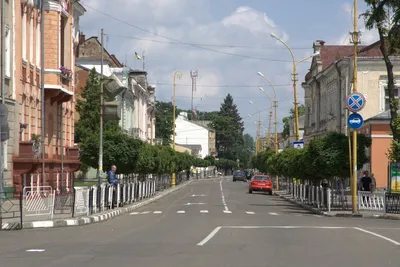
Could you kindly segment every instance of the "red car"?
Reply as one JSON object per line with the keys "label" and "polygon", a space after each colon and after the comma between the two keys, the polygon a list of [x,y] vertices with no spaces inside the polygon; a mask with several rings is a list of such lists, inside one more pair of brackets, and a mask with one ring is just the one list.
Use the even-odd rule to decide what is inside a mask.
{"label": "red car", "polygon": [[249,184],[249,191],[250,195],[253,191],[257,191],[268,192],[270,196],[273,192],[273,185],[271,179],[268,175],[257,175],[253,176],[250,183]]}

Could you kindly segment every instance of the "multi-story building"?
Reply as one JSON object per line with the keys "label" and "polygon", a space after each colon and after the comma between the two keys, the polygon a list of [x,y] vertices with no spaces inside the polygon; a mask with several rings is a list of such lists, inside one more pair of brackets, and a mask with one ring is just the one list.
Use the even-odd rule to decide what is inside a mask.
{"label": "multi-story building", "polygon": [[[0,184],[0,192],[5,190],[6,191],[12,190],[12,173],[13,169],[12,158],[18,147],[18,134],[19,130],[18,115],[18,105],[16,101],[15,86],[15,82],[14,63],[13,59],[15,54],[14,43],[13,39],[15,35],[15,25],[13,21],[14,7],[14,0],[3,1],[3,12],[0,16],[4,15],[2,19],[3,25],[0,26],[3,28],[4,34],[2,37],[4,42],[4,47],[1,47],[2,60],[4,61],[4,69],[0,63],[1,79],[0,91],[2,89],[1,102],[5,104],[8,110],[8,118],[7,116],[9,131],[9,139],[3,142],[3,150],[0,158],[3,160],[4,173],[3,171],[4,184]],[[5,128],[1,130],[4,132]],[[2,97],[4,94],[4,100]]]}
{"label": "multi-story building", "polygon": [[[13,95],[17,101],[19,110],[17,118],[19,125],[19,133],[16,137],[18,148],[13,158],[13,185],[18,192],[25,186],[49,185],[58,189],[72,186],[73,173],[80,167],[78,148],[74,144],[75,84],[75,53],[78,45],[79,17],[84,14],[85,10],[79,1],[63,0],[46,0],[42,1],[26,0],[15,0],[15,63],[15,88]],[[44,33],[41,32],[41,16],[44,16]],[[45,13],[41,14],[40,5],[43,1]],[[44,62],[41,61],[41,52],[44,48]],[[44,91],[41,90],[41,79],[44,79]],[[41,78],[41,70],[43,66],[45,75]],[[44,116],[44,125],[41,124],[42,112]],[[45,150],[41,151],[41,145],[44,141]],[[40,43],[42,34],[44,34],[44,43]],[[40,100],[43,94],[44,103]],[[42,137],[42,128],[45,133]]]}
{"label": "multi-story building", "polygon": [[[305,127],[304,140],[306,143],[313,139],[323,136],[327,131],[338,131],[343,133],[347,133],[347,122],[346,97],[352,91],[353,69],[353,46],[325,45],[324,41],[318,40],[313,44],[314,52],[321,52],[318,56],[314,57],[311,65],[310,72],[306,75],[305,80],[302,84],[305,91],[305,116],[304,129]],[[360,113],[363,117],[366,120],[388,109],[389,105],[387,85],[387,71],[379,48],[380,42],[376,42],[368,46],[360,46],[358,56],[358,79],[357,90],[365,96],[367,100],[366,106]],[[395,76],[400,78],[400,59],[394,57],[392,61],[394,65]],[[397,86],[400,86],[400,79],[397,79]]]}
{"label": "multi-story building", "polygon": [[181,112],[178,116],[176,120],[176,132],[175,143],[181,146],[190,147],[194,151],[199,151],[199,157],[203,158],[207,156],[215,156],[215,146],[216,148],[215,139],[215,130],[209,128],[205,126],[201,123],[196,123],[196,121],[189,121],[187,112]]}
{"label": "multi-story building", "polygon": [[[121,127],[127,134],[152,144],[155,137],[155,87],[148,84],[147,77],[147,72],[138,70],[132,70],[120,63],[116,56],[110,53],[103,47],[103,75],[108,78],[113,78],[126,88],[116,95],[116,100],[118,103],[120,116],[121,118],[119,122]],[[81,33],[80,35],[79,56],[76,61],[78,72],[78,86],[79,90],[78,97],[80,94],[80,89],[86,85],[89,71],[94,68],[100,75],[101,67],[101,44],[96,37],[85,39],[85,35]],[[78,115],[74,119],[79,120]]]}

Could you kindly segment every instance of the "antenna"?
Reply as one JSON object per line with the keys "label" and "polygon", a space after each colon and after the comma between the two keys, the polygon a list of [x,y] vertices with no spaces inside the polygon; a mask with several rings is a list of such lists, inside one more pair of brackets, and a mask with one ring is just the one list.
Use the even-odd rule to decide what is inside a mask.
{"label": "antenna", "polygon": [[192,71],[191,69],[190,74],[192,81],[192,89],[191,106],[191,120],[193,120],[195,116],[194,111],[194,92],[195,92],[197,88],[196,89],[197,84],[198,70]]}

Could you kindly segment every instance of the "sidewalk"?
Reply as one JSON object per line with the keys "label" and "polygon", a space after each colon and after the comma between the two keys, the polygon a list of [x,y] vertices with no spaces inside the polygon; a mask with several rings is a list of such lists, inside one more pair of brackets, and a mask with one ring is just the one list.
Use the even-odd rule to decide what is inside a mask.
{"label": "sidewalk", "polygon": [[[131,212],[136,209],[156,201],[168,195],[173,192],[178,190],[197,180],[190,180],[188,181],[176,186],[175,188],[170,188],[163,191],[157,193],[152,197],[133,204],[128,206],[123,207],[94,214],[90,216],[86,216],[71,218],[60,218],[52,220],[41,220],[36,217],[30,217],[31,221],[24,221],[22,224],[22,229],[45,228],[65,227],[72,226],[80,226],[105,221],[121,215],[127,213]],[[2,225],[2,230],[17,230],[21,229],[20,221],[5,221]]]}
{"label": "sidewalk", "polygon": [[[361,211],[357,214],[353,214],[351,210],[345,210],[347,211],[342,210],[330,211],[330,212],[319,209],[305,204],[295,200],[292,197],[292,195],[288,194],[287,191],[275,191],[274,194],[287,201],[310,211],[316,214],[321,215],[328,217],[347,217],[364,218],[377,219],[381,219],[400,220],[400,214],[387,214],[383,212],[377,211]],[[348,204],[351,205],[351,203]]]}

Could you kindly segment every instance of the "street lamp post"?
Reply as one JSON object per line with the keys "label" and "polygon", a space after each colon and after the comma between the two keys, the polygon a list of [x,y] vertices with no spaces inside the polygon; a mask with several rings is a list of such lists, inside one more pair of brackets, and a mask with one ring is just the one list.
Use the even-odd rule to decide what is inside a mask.
{"label": "street lamp post", "polygon": [[[266,77],[260,72],[258,72],[258,76],[259,75],[270,84],[273,90],[274,94],[274,122],[275,140],[275,152],[278,153],[278,149],[279,149],[278,145],[278,141],[277,124],[277,111],[278,103],[277,98],[276,89],[273,83]],[[265,94],[268,96],[265,91],[261,86],[260,89]]]}
{"label": "street lamp post", "polygon": [[[271,105],[271,109],[272,111],[272,107],[274,107],[274,125],[275,149],[276,153],[278,150],[278,148],[276,144],[277,142],[277,107],[276,92],[273,84],[271,83],[269,84],[271,84],[274,91],[274,99],[273,103],[275,104],[272,104],[272,100],[271,98],[265,90],[261,87],[258,88],[267,96],[270,101]],[[272,116],[272,112],[271,110],[270,112],[270,121]],[[269,81],[266,77],[265,79],[266,79]]]}
{"label": "street lamp post", "polygon": [[299,134],[299,120],[298,112],[297,91],[297,65],[302,62],[311,58],[317,55],[319,55],[319,52],[312,55],[304,58],[298,61],[296,61],[292,50],[286,42],[273,33],[271,33],[270,36],[275,39],[282,43],[289,51],[291,55],[293,63],[293,82],[294,98],[294,102],[295,122],[295,129],[296,141],[300,141]]}
{"label": "street lamp post", "polygon": [[[173,76],[173,149],[175,152],[175,148],[176,130],[176,89],[176,79],[181,79],[182,75],[182,73],[178,71],[176,71]],[[175,187],[176,183],[176,175],[174,171],[172,174],[171,186],[174,187]]]}
{"label": "street lamp post", "polygon": [[260,135],[261,119],[261,112],[257,106],[251,101],[248,102],[257,110],[258,114],[257,132],[256,143],[256,153],[257,155],[259,151]]}

